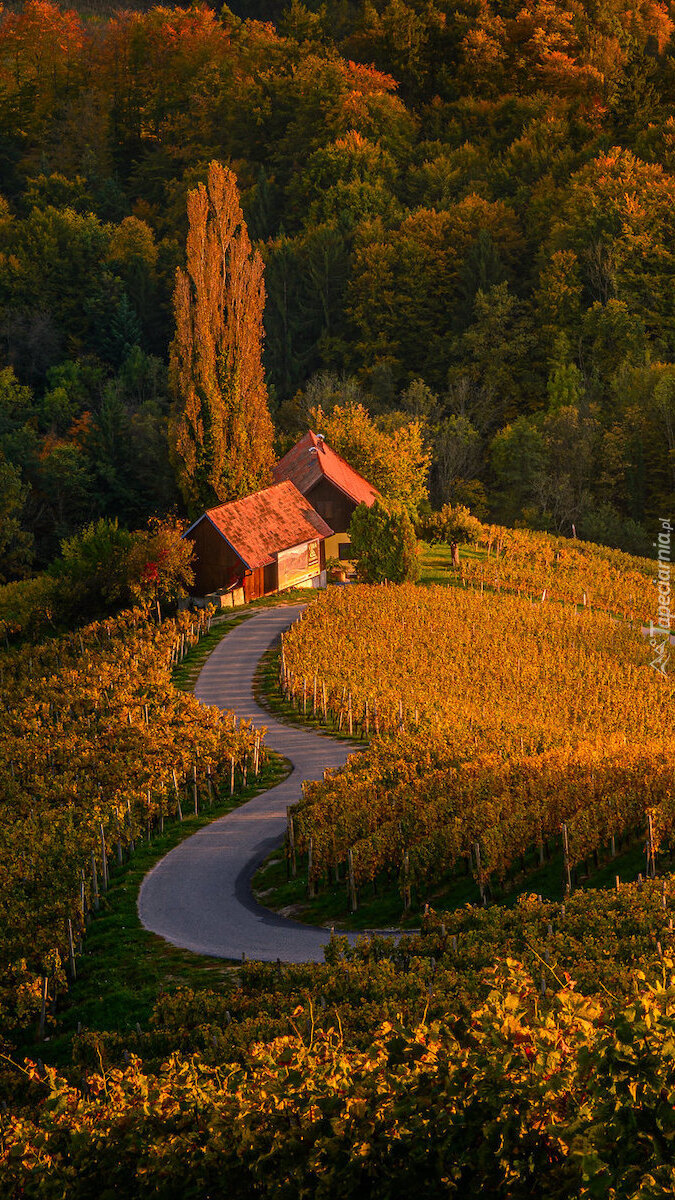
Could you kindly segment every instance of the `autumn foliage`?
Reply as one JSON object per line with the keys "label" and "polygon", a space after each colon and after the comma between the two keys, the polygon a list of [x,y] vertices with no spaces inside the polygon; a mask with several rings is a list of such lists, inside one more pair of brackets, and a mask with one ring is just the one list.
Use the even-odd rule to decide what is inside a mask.
{"label": "autumn foliage", "polygon": [[[64,965],[68,956],[68,920],[77,940],[84,931],[86,914],[98,904],[92,866],[95,862],[99,889],[105,876],[101,846],[106,842],[110,863],[132,852],[135,841],[180,812],[179,787],[193,768],[198,771],[204,801],[221,778],[229,784],[232,758],[241,770],[246,754],[252,755],[254,735],[249,726],[235,728],[216,710],[177,690],[171,683],[171,666],[182,646],[195,644],[208,619],[184,614],[159,626],[140,608],[37,647],[2,653],[3,717],[0,732],[0,842],[3,858],[0,907],[4,932],[0,946],[0,1011],[4,1036],[34,1019],[40,1008],[40,979],[50,977],[49,1014],[65,982]],[[144,548],[162,553],[161,538],[155,535]]]}
{"label": "autumn foliage", "polygon": [[672,682],[650,668],[651,648],[637,629],[601,613],[520,595],[437,587],[426,590],[410,587],[362,587],[330,592],[284,637],[284,663],[290,695],[301,698],[306,681],[318,676],[327,710],[343,729],[346,707],[359,729],[377,735],[367,751],[318,783],[305,783],[304,798],[295,809],[296,846],[306,850],[311,838],[314,879],[331,878],[351,853],[355,880],[364,885],[385,872],[399,872],[406,852],[412,877],[424,888],[436,887],[446,872],[471,859],[476,843],[481,847],[475,866],[478,883],[503,883],[531,847],[558,840],[562,821],[567,823],[571,865],[642,829],[651,814],[655,852],[672,844],[675,834],[675,807],[673,803]]}
{"label": "autumn foliage", "polygon": [[188,194],[187,266],[177,271],[174,298],[176,333],[171,349],[170,380],[177,400],[170,429],[172,451],[184,499],[192,512],[247,494],[267,484],[273,459],[272,442],[273,433],[262,364],[262,320],[265,296],[261,255],[252,249],[240,206],[234,174],[214,160],[209,168],[207,185],[201,184]]}

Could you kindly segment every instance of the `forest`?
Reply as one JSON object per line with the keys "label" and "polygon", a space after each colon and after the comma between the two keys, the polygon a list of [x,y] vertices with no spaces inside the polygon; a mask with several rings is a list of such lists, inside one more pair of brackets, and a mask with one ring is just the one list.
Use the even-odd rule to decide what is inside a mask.
{"label": "forest", "polygon": [[264,262],[264,369],[278,453],[286,449],[316,415],[363,405],[385,439],[419,422],[430,457],[430,503],[465,503],[477,517],[582,537],[649,554],[657,519],[671,512],[675,487],[675,116],[675,5],[647,0],[540,0],[526,7],[496,0],[347,0],[319,5],[256,3],[227,8],[67,9],[39,0],[0,15],[0,583],[43,569],[82,525],[101,516],[135,529],[152,517],[185,513],[167,443],[173,399],[168,372],[176,272],[185,262],[188,197],[216,159],[235,174],[250,239]]}

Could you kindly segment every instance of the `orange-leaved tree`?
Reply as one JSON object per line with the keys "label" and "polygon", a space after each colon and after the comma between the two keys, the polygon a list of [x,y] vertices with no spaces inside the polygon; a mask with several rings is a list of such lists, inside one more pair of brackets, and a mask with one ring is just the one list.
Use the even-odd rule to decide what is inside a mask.
{"label": "orange-leaved tree", "polygon": [[265,296],[261,255],[252,249],[240,205],[235,175],[215,160],[209,166],[207,182],[188,193],[187,269],[177,269],[174,294],[175,334],[170,353],[170,379],[175,401],[170,426],[170,447],[177,478],[189,511],[195,513],[213,504],[242,496],[268,483],[273,460],[273,434],[261,356]]}

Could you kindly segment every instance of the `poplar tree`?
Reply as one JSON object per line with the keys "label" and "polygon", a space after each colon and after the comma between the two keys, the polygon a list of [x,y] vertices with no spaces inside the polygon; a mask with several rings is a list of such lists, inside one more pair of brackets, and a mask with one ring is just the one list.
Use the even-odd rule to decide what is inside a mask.
{"label": "poplar tree", "polygon": [[177,270],[174,297],[175,335],[170,350],[170,380],[174,401],[169,433],[172,459],[181,491],[191,514],[214,504],[239,497],[268,484],[273,463],[273,430],[262,363],[263,314],[265,298],[262,258],[257,250],[253,252],[240,205],[235,175],[215,160],[209,166],[207,182],[187,193],[188,226],[186,268]]}

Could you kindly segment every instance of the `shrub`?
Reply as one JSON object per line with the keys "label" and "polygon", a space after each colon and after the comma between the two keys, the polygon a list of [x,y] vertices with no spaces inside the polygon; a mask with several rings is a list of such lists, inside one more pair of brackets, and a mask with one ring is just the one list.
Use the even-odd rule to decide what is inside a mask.
{"label": "shrub", "polygon": [[133,541],[133,535],[119,526],[116,519],[101,518],[87,526],[79,533],[61,543],[61,556],[50,565],[49,573],[57,584],[58,606],[62,615],[67,618],[96,615],[122,604],[128,597],[128,560]]}
{"label": "shrub", "polygon": [[134,600],[144,602],[157,601],[172,604],[186,596],[194,583],[194,575],[191,564],[194,553],[193,545],[190,541],[182,539],[183,523],[175,519],[168,519],[162,522],[156,519],[150,522],[148,530],[135,533],[127,564],[127,580],[130,593]]}
{"label": "shrub", "polygon": [[623,518],[610,502],[590,510],[579,520],[578,527],[579,536],[587,541],[625,550],[629,553],[648,556],[651,552],[648,536],[644,527],[639,523],[629,518]]}
{"label": "shrub", "polygon": [[192,546],[181,539],[182,525],[176,520],[152,521],[147,529],[131,532],[119,528],[116,520],[100,519],[63,543],[61,557],[48,569],[54,584],[57,616],[67,622],[103,615],[131,602],[150,604],[157,601],[172,604],[186,595],[193,581],[191,565]]}
{"label": "shrub", "polygon": [[0,588],[0,638],[7,639],[23,635],[33,637],[40,633],[53,622],[56,608],[56,590],[54,580],[47,575],[41,575],[31,579],[12,582]]}
{"label": "shrub", "polygon": [[361,503],[354,512],[350,525],[350,536],[353,554],[356,559],[358,577],[362,582],[377,583],[387,580],[397,583],[413,582],[419,577],[419,566],[417,546],[414,529],[407,513],[401,508],[387,508],[381,501],[375,501],[371,508]]}

